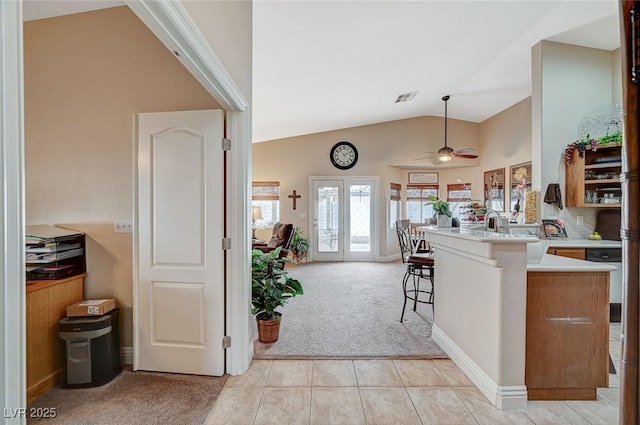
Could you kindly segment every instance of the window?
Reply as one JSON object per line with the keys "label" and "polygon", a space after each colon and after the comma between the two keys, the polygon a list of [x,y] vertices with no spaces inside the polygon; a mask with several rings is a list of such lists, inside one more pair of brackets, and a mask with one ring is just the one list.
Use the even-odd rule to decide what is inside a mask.
{"label": "window", "polygon": [[428,196],[432,195],[437,197],[439,186],[431,184],[407,184],[407,191],[406,214],[412,223],[417,223],[424,224],[426,220],[434,217],[434,210],[432,205],[427,205],[430,201]]}
{"label": "window", "polygon": [[400,184],[394,183],[390,183],[390,196],[389,219],[389,224],[390,228],[395,229],[395,222],[399,219],[400,215],[401,186]]}
{"label": "window", "polygon": [[258,228],[272,228],[275,223],[279,221],[279,211],[280,183],[278,182],[254,181],[252,185],[252,207],[261,206],[261,211],[262,219],[257,219],[254,225]]}
{"label": "window", "polygon": [[447,184],[447,200],[450,204],[450,208],[452,211],[454,217],[459,217],[461,213],[461,207],[466,203],[471,200],[471,183],[462,183],[460,184]]}

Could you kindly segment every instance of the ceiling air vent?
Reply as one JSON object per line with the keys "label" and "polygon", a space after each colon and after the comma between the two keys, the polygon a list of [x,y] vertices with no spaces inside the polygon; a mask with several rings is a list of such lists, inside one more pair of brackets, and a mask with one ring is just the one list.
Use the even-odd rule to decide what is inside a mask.
{"label": "ceiling air vent", "polygon": [[416,91],[417,92],[413,92],[402,94],[401,94],[396,98],[395,103],[397,103],[406,102],[411,100],[416,96],[418,92]]}

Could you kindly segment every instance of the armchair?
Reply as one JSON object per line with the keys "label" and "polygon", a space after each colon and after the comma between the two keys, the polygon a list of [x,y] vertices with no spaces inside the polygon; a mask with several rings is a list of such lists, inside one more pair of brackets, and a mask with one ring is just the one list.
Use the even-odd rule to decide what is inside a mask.
{"label": "armchair", "polygon": [[283,247],[280,253],[280,258],[287,257],[289,252],[289,248],[293,234],[293,224],[286,224],[278,222],[274,224],[271,239],[266,243],[253,243],[251,248],[267,253],[274,250],[279,247]]}

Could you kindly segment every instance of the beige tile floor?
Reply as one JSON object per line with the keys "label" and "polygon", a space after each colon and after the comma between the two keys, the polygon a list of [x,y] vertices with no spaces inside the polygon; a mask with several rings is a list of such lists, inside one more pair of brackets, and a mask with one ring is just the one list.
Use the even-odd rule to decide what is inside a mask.
{"label": "beige tile floor", "polygon": [[[229,378],[207,420],[206,425],[284,425],[288,424],[303,425],[425,425],[429,424],[464,425],[515,425],[522,424],[533,425],[610,425],[618,423],[619,379],[617,375],[610,375],[610,387],[598,389],[598,401],[529,401],[526,409],[519,411],[502,411],[494,407],[451,360],[254,360],[246,374]],[[610,335],[611,356],[618,368],[620,363],[620,324],[612,324]]]}

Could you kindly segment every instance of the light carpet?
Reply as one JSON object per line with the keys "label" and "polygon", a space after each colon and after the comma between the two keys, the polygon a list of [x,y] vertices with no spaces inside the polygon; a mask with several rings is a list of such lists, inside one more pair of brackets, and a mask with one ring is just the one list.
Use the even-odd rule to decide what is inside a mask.
{"label": "light carpet", "polygon": [[292,299],[281,310],[283,316],[281,324],[279,340],[272,344],[263,344],[257,341],[257,331],[254,319],[253,324],[255,339],[255,358],[264,359],[295,358],[394,358],[398,357],[431,359],[448,357],[431,338],[433,319],[432,305],[418,304],[416,313],[412,309],[412,304],[407,303],[404,322],[399,323],[403,304],[402,279],[407,266],[399,262],[389,263],[354,262],[334,263],[316,262],[294,266],[286,265],[289,276],[298,279],[304,287],[304,295]]}
{"label": "light carpet", "polygon": [[203,425],[228,376],[216,377],[148,372],[135,372],[126,368],[112,381],[102,386],[89,388],[71,389],[54,388],[36,399],[28,408],[56,408],[56,418],[28,418],[28,424],[67,425],[146,425],[150,424],[177,425]]}

